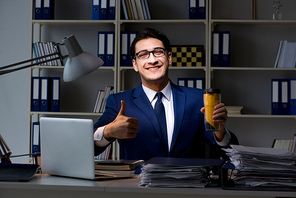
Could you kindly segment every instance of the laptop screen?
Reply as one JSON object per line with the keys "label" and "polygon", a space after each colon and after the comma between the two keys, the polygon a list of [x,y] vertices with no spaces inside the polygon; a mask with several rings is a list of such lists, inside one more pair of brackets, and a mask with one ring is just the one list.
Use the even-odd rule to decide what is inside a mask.
{"label": "laptop screen", "polygon": [[43,173],[54,175],[73,177],[89,179],[94,179],[95,175],[94,160],[94,150],[93,127],[93,120],[89,119],[60,118],[43,117],[40,120],[40,124],[41,168]]}

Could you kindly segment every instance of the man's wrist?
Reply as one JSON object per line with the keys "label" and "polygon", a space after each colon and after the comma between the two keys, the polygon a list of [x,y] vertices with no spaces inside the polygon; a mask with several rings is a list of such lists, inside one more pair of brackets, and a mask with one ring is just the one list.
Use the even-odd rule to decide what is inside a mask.
{"label": "man's wrist", "polygon": [[111,142],[114,138],[109,135],[108,134],[108,129],[109,129],[108,125],[105,125],[103,132],[103,136],[107,141]]}
{"label": "man's wrist", "polygon": [[105,126],[102,127],[100,127],[95,131],[94,136],[94,141],[96,146],[103,147],[108,145],[112,140],[111,138],[111,141],[108,140],[104,137],[103,132],[105,128]]}
{"label": "man's wrist", "polygon": [[223,147],[225,147],[229,145],[231,137],[230,133],[228,129],[224,127],[225,133],[223,139],[220,141],[217,140],[215,135],[214,135],[216,143],[220,146]]}

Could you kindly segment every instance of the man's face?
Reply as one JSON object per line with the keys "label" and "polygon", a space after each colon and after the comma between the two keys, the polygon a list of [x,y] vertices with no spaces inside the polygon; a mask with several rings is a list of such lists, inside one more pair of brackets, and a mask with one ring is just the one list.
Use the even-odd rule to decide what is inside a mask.
{"label": "man's face", "polygon": [[[168,81],[168,68],[172,61],[171,53],[167,53],[165,50],[165,55],[160,57],[155,57],[151,52],[149,58],[145,59],[140,59],[137,57],[133,61],[133,67],[136,72],[139,72],[143,85],[150,88],[152,86],[151,85],[155,84],[166,85]],[[135,52],[137,53],[144,50],[151,51],[152,51],[158,48],[164,48],[164,47],[163,43],[159,40],[154,38],[147,38],[149,39],[144,39],[137,42],[135,46]]]}

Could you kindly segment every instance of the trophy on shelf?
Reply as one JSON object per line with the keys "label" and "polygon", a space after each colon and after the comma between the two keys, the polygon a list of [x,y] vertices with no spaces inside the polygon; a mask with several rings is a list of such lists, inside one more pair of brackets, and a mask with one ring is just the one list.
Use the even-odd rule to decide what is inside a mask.
{"label": "trophy on shelf", "polygon": [[280,1],[274,1],[274,6],[272,7],[276,8],[276,10],[273,14],[273,20],[281,20],[282,18],[281,19],[281,14],[279,8],[283,6],[280,4]]}

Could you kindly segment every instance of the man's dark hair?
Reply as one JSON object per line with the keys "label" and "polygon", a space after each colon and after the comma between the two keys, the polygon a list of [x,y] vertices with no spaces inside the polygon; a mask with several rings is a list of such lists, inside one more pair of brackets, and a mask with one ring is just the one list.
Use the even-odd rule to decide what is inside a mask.
{"label": "man's dark hair", "polygon": [[130,48],[130,53],[133,58],[134,58],[136,52],[135,51],[135,46],[138,41],[145,39],[151,38],[155,38],[161,41],[162,41],[163,44],[165,48],[169,53],[170,49],[170,42],[166,35],[163,33],[155,29],[149,28],[147,28],[141,32],[139,32],[133,41]]}

